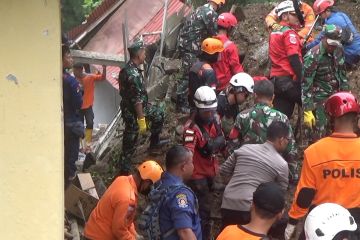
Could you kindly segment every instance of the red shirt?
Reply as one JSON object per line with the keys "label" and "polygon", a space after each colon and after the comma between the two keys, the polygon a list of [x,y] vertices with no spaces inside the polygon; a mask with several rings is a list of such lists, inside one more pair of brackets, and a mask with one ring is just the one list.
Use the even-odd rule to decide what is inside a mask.
{"label": "red shirt", "polygon": [[[202,179],[208,177],[214,177],[218,170],[218,159],[214,154],[207,158],[203,157],[200,153],[199,149],[204,147],[207,143],[207,139],[202,132],[197,124],[193,123],[192,120],[188,120],[185,125],[184,130],[184,146],[193,152],[193,157],[194,169],[192,179]],[[218,135],[214,124],[210,125],[205,125],[201,127],[206,131],[206,133],[210,138],[214,138]]]}
{"label": "red shirt", "polygon": [[292,55],[297,54],[301,57],[301,44],[299,36],[294,29],[291,29],[286,23],[282,22],[280,24],[284,27],[280,30],[271,32],[270,36],[269,45],[269,54],[271,61],[271,66],[270,77],[277,76],[290,76],[293,78],[296,76],[290,64],[288,57]]}
{"label": "red shirt", "polygon": [[218,83],[217,91],[222,91],[227,87],[230,80],[232,76],[240,72],[244,72],[243,67],[239,60],[238,49],[236,45],[231,41],[229,39],[226,35],[218,35],[215,37],[222,41],[224,45],[224,51],[220,53],[218,61],[214,64],[211,65],[215,71]]}
{"label": "red shirt", "polygon": [[83,103],[81,109],[85,109],[90,107],[93,105],[94,99],[94,93],[95,83],[93,82],[97,81],[102,80],[102,75],[100,74],[86,74],[83,78],[79,79],[79,80],[83,87],[84,91],[83,99]]}

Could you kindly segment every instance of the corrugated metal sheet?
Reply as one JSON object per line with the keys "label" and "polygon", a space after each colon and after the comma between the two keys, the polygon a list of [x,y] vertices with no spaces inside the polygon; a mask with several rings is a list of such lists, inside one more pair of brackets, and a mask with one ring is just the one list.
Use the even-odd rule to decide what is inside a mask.
{"label": "corrugated metal sheet", "polygon": [[97,8],[93,10],[93,11],[86,20],[86,22],[72,29],[67,33],[69,38],[69,39],[73,40],[77,38],[79,36],[92,24],[96,21],[108,11],[118,0],[104,0]]}
{"label": "corrugated metal sheet", "polygon": [[[118,9],[98,32],[84,49],[85,50],[123,55],[124,51],[122,40],[121,24],[125,10],[128,14],[129,34],[130,42],[136,37],[143,33],[161,31],[162,29],[162,22],[164,10],[164,0],[154,0],[147,2],[131,0],[128,0]],[[107,69],[107,79],[114,87],[118,89],[118,83],[117,79],[120,69],[117,67],[109,66]],[[168,7],[168,16],[169,16],[177,12],[183,7],[183,3],[178,0],[170,0]],[[150,44],[156,42],[160,37],[159,33],[158,35],[144,36],[145,43]],[[96,9],[97,13],[92,13],[88,18],[97,19],[101,17],[100,13],[105,13],[108,9],[104,8]],[[115,0],[105,0],[99,7],[103,5],[107,1],[109,2],[105,6],[111,7]],[[135,17],[139,12],[141,16]],[[97,68],[101,71],[101,65]],[[77,32],[78,35],[82,34],[82,32]],[[186,12],[190,11],[189,7]],[[153,14],[150,16],[146,14]],[[85,31],[86,27],[82,29]],[[136,11],[136,14],[133,11]]]}

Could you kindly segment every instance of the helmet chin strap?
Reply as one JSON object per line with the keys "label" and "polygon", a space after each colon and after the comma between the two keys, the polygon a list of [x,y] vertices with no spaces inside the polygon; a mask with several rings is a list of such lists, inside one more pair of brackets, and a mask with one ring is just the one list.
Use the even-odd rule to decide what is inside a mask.
{"label": "helmet chin strap", "polygon": [[303,15],[300,9],[300,1],[296,0],[292,0],[295,10],[296,14],[301,25],[302,26],[304,26],[305,22]]}

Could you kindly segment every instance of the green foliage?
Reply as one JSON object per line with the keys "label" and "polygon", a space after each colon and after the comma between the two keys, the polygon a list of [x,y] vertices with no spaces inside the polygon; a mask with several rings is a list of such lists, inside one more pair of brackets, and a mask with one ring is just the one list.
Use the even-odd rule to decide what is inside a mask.
{"label": "green foliage", "polygon": [[84,11],[86,15],[86,18],[91,12],[91,11],[101,4],[102,0],[82,0],[84,1],[83,6]]}
{"label": "green foliage", "polygon": [[63,32],[67,32],[68,31],[74,27],[82,23],[91,12],[93,10],[100,4],[101,4],[102,0],[62,0],[62,6],[61,10],[62,16],[62,28]]}

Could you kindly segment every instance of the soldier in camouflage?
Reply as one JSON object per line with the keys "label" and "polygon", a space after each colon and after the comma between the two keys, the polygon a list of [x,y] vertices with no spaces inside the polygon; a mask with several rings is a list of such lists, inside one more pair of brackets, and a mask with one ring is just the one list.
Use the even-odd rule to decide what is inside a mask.
{"label": "soldier in camouflage", "polygon": [[274,87],[271,81],[267,80],[260,80],[255,83],[254,91],[255,95],[255,105],[251,108],[243,111],[239,113],[235,121],[234,127],[229,136],[233,145],[235,141],[235,146],[239,147],[244,144],[257,144],[264,143],[267,138],[267,130],[270,124],[274,121],[280,121],[286,123],[289,128],[289,133],[288,138],[289,142],[287,148],[284,153],[284,159],[288,162],[290,175],[289,180],[294,183],[298,180],[297,163],[298,157],[297,148],[291,125],[287,116],[279,111],[272,108],[272,102],[274,95]]}
{"label": "soldier in camouflage", "polygon": [[182,61],[181,78],[177,86],[177,110],[182,111],[186,111],[189,80],[189,76],[188,75],[191,67],[196,61],[198,56],[201,52],[201,44],[206,38],[214,36],[217,34],[217,21],[218,15],[216,11],[225,3],[225,0],[209,0],[207,4],[199,7],[188,17],[179,33],[178,40],[178,48]]}
{"label": "soldier in camouflage", "polygon": [[145,59],[145,52],[144,43],[137,39],[128,49],[130,56],[130,60],[121,71],[119,77],[119,84],[121,99],[122,97],[120,106],[122,111],[122,118],[125,125],[125,129],[123,134],[122,153],[119,160],[118,165],[121,175],[127,175],[131,170],[131,160],[136,148],[136,144],[139,132],[142,134],[146,133],[146,132],[149,127],[151,132],[150,143],[150,148],[156,147],[161,143],[159,138],[164,122],[164,111],[158,107],[149,103],[141,68],[139,70],[139,65],[143,64]]}
{"label": "soldier in camouflage", "polygon": [[325,25],[323,30],[324,35],[320,44],[311,49],[304,57],[304,70],[305,68],[304,80],[302,84],[302,98],[304,113],[304,123],[307,127],[305,131],[309,141],[314,142],[330,134],[330,129],[324,107],[324,103],[326,99],[336,92],[345,90],[345,91],[349,90],[348,80],[346,76],[344,51],[341,44],[341,29],[334,25]]}

